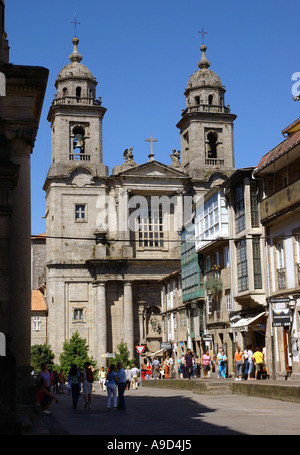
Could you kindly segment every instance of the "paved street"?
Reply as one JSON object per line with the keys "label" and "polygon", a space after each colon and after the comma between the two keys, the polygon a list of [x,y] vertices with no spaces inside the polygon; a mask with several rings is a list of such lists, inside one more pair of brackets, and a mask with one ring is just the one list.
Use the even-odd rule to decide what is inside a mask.
{"label": "paved street", "polygon": [[38,423],[34,424],[29,434],[102,435],[210,435],[300,435],[300,404],[227,393],[220,395],[210,395],[196,394],[192,392],[179,390],[156,389],[143,387],[136,390],[126,391],[126,411],[112,411],[107,415],[106,408],[106,393],[100,392],[96,385],[96,391],[93,395],[93,404],[92,409],[85,409],[83,398],[79,400],[78,408],[74,410],[68,395],[58,395],[59,403],[53,403],[50,408],[52,415],[42,415],[43,426]]}

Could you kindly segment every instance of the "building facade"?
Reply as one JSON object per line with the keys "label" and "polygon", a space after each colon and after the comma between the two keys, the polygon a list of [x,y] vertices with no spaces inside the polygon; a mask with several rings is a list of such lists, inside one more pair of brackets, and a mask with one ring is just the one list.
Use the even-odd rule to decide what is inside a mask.
{"label": "building facade", "polygon": [[[91,354],[101,367],[105,353],[115,352],[121,340],[127,343],[131,357],[135,355],[134,345],[146,344],[145,354],[150,355],[159,350],[162,337],[161,291],[159,280],[181,268],[180,233],[195,200],[211,186],[224,181],[232,172],[234,167],[232,128],[235,117],[224,105],[224,89],[219,78],[209,67],[203,46],[199,68],[190,79],[185,93],[187,106],[178,125],[184,149],[180,152],[173,150],[170,164],[166,165],[155,160],[152,150],[145,163],[137,165],[131,148],[123,152],[123,164],[115,166],[110,175],[103,158],[105,154],[102,145],[102,125],[106,110],[96,95],[96,80],[88,68],[81,63],[82,57],[78,50],[78,38],[73,38],[74,47],[69,64],[62,69],[55,82],[56,92],[48,117],[52,131],[52,162],[44,186],[46,193],[46,270],[48,321],[48,342],[58,359],[65,340],[70,338],[75,329],[86,340]],[[153,317],[156,321],[156,331],[152,323]]]}
{"label": "building facade", "polygon": [[299,211],[300,201],[299,197],[300,191],[300,147],[299,143],[300,135],[300,120],[299,118],[281,132],[285,137],[284,141],[278,145],[263,157],[253,173],[255,178],[261,184],[260,201],[260,210],[261,222],[265,230],[266,265],[265,270],[267,286],[266,291],[267,300],[269,304],[270,336],[272,343],[272,368],[278,377],[286,377],[291,376],[294,380],[300,377],[299,339],[300,335],[300,265],[300,215]]}

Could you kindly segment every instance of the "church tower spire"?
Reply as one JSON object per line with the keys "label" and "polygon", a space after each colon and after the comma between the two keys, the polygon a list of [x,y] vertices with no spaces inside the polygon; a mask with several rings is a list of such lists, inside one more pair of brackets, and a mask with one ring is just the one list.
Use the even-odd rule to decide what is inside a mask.
{"label": "church tower spire", "polygon": [[234,167],[233,132],[233,125],[236,115],[231,114],[229,106],[225,106],[225,89],[218,75],[210,69],[211,64],[206,55],[207,46],[203,43],[200,48],[202,55],[198,64],[199,70],[193,73],[189,79],[185,92],[186,102],[186,107],[182,112],[182,117],[176,126],[179,128],[181,137],[181,149],[182,163],[186,172],[195,180],[199,180],[208,186],[212,184],[207,180],[214,175],[230,175]]}

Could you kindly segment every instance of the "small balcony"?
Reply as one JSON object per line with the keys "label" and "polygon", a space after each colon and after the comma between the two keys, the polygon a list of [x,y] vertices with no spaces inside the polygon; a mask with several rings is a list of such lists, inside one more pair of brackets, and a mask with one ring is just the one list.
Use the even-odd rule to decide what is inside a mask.
{"label": "small balcony", "polygon": [[300,180],[297,181],[285,187],[279,191],[261,201],[260,207],[261,215],[261,219],[262,223],[266,221],[274,216],[281,216],[279,215],[293,209],[297,205],[299,205],[300,201],[299,197],[300,191]]}
{"label": "small balcony", "polygon": [[184,110],[182,112],[182,116],[186,115],[187,114],[200,112],[211,113],[226,113],[226,114],[230,113],[230,108],[225,106],[219,105],[213,105],[199,104],[201,105],[189,106]]}

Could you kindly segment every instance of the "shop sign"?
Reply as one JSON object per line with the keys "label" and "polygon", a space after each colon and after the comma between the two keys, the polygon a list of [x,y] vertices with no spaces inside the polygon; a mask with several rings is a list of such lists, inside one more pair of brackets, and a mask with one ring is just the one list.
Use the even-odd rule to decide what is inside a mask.
{"label": "shop sign", "polygon": [[287,327],[291,326],[290,315],[290,310],[288,309],[283,309],[279,310],[273,310],[273,319],[272,326],[275,327]]}
{"label": "shop sign", "polygon": [[288,303],[290,302],[290,298],[288,297],[284,297],[282,298],[270,298],[270,303],[274,304],[283,303]]}
{"label": "shop sign", "polygon": [[115,358],[115,353],[108,353],[107,351],[106,356],[106,358]]}

